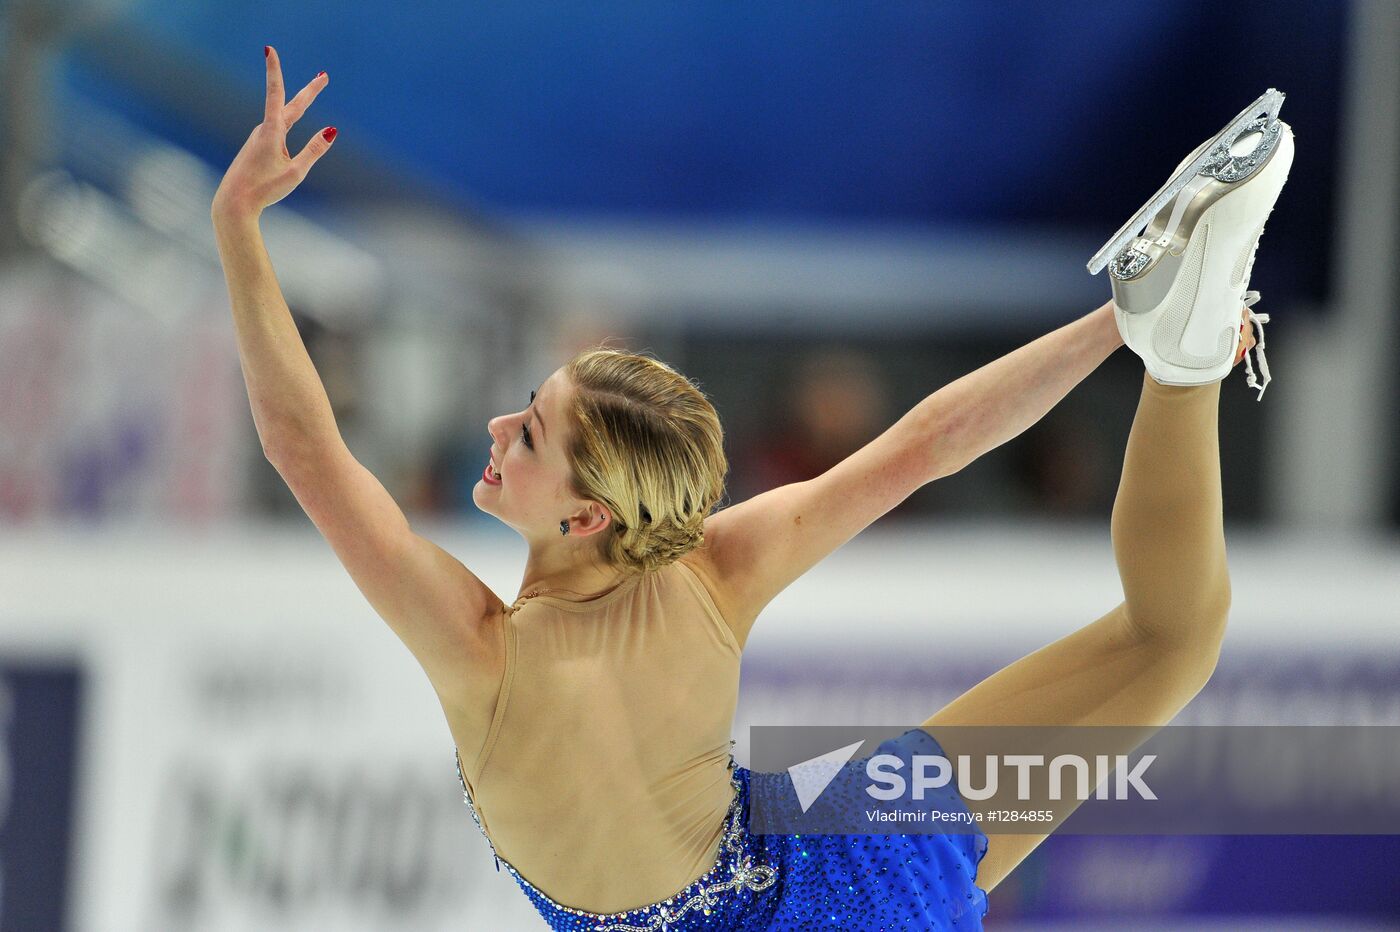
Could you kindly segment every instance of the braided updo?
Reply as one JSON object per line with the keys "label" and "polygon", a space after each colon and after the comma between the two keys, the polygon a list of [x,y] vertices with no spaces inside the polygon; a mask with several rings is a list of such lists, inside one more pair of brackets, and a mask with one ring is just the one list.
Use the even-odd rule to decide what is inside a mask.
{"label": "braided updo", "polygon": [[563,367],[575,390],[571,408],[572,434],[567,454],[572,467],[571,484],[574,495],[603,503],[613,515],[613,526],[605,531],[604,555],[611,565],[640,574],[667,565],[703,544],[704,520],[723,496],[728,465],[723,449],[723,432],[715,407],[693,382],[666,364],[650,356],[605,348],[593,348],[580,353]]}

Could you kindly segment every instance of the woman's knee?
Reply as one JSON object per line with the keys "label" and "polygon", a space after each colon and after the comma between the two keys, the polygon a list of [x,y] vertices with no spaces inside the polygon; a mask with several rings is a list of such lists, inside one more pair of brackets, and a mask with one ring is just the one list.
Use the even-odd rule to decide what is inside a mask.
{"label": "woman's knee", "polygon": [[1182,647],[1202,651],[1218,651],[1227,627],[1231,608],[1232,598],[1228,574],[1223,572],[1219,579],[1186,591],[1179,589],[1168,597],[1136,598],[1130,592],[1124,607],[1130,625],[1140,639],[1171,649]]}
{"label": "woman's knee", "polygon": [[1223,622],[1216,626],[1203,627],[1188,637],[1169,642],[1165,641],[1156,642],[1159,649],[1155,654],[1152,663],[1156,677],[1170,696],[1173,716],[1202,690],[1212,677],[1218,665],[1223,644],[1224,626]]}

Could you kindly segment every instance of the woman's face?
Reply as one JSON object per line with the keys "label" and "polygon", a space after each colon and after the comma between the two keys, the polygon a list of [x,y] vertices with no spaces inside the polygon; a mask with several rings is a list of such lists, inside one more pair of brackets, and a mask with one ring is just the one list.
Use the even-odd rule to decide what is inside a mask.
{"label": "woman's face", "polygon": [[[540,537],[551,529],[558,536],[560,520],[576,515],[584,504],[567,490],[569,470],[564,451],[570,430],[567,415],[573,388],[561,368],[548,377],[520,411],[495,417],[487,424],[492,443],[483,460],[484,471],[473,490],[473,500],[479,509],[494,516],[529,539]],[[486,462],[494,462],[497,479]]]}

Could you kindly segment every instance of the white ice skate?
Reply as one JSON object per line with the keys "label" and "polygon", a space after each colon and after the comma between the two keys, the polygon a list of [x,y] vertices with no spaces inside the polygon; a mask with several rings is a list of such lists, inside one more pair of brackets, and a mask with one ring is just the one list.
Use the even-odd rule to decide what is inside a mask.
{"label": "white ice skate", "polygon": [[1285,95],[1271,88],[1220,132],[1185,159],[1167,183],[1093,257],[1087,266],[1093,275],[1108,265],[1118,328],[1127,346],[1141,357],[1150,376],[1166,385],[1198,385],[1219,381],[1231,372],[1242,335],[1241,308],[1257,329],[1256,353],[1263,379],[1260,383],[1246,354],[1247,382],[1262,395],[1270,377],[1264,353],[1263,325],[1269,318],[1252,310],[1259,293],[1247,290],[1259,238],[1288,175],[1294,152],[1292,129],[1277,117]]}

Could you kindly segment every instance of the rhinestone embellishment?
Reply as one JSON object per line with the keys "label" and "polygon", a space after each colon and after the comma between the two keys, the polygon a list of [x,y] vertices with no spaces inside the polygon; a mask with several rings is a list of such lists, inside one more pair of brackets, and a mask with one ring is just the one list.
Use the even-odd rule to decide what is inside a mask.
{"label": "rhinestone embellishment", "polygon": [[[1265,117],[1249,122],[1232,137],[1221,141],[1210,153],[1199,173],[1224,183],[1237,182],[1249,176],[1265,163],[1281,137],[1278,121]],[[1109,275],[1120,281],[1130,280],[1140,274],[1150,263],[1151,257],[1145,249],[1146,242],[1139,237],[1122,248],[1109,263]],[[1261,138],[1253,150],[1243,155],[1235,156],[1229,152],[1234,142],[1252,133],[1261,133]]]}
{"label": "rhinestone embellishment", "polygon": [[[1215,166],[1229,177],[1235,175],[1230,166],[1233,161],[1235,170],[1243,169],[1243,177],[1262,164],[1281,137],[1278,117],[1285,95],[1271,87],[1209,141],[1204,152],[1191,159],[1096,252],[1086,265],[1090,274],[1097,274],[1111,261],[1112,257],[1134,238],[1153,217],[1195,177],[1201,175],[1208,164]],[[1229,147],[1252,127],[1263,131],[1263,138],[1254,151],[1237,160],[1229,152]],[[1205,177],[1219,177],[1208,173]],[[1262,110],[1265,116],[1257,116]]]}
{"label": "rhinestone embellishment", "polygon": [[[491,847],[498,871],[503,864],[516,881],[550,906],[565,913],[598,921],[591,932],[662,932],[692,911],[710,915],[712,908],[720,903],[718,895],[730,890],[738,891],[744,889],[757,892],[770,888],[777,881],[777,871],[771,866],[754,863],[751,856],[743,856],[740,840],[743,833],[740,802],[740,785],[732,756],[730,760],[731,782],[735,795],[729,809],[725,831],[715,863],[705,874],[681,891],[663,901],[619,913],[601,914],[570,907],[555,901],[528,881],[511,865],[496,854],[494,845],[484,829],[466,785],[459,755],[454,752],[458,776],[463,790],[463,798],[478,829]],[[728,867],[729,880],[715,882],[722,869]]]}
{"label": "rhinestone embellishment", "polygon": [[1119,280],[1128,280],[1134,278],[1149,264],[1151,256],[1140,245],[1144,241],[1140,239],[1134,241],[1120,251],[1111,262],[1109,268],[1110,275]]}
{"label": "rhinestone embellishment", "polygon": [[[1277,121],[1270,122],[1270,118],[1261,118],[1248,124],[1232,139],[1223,141],[1216,148],[1202,169],[1202,173],[1222,182],[1235,182],[1247,177],[1266,161],[1281,137]],[[1245,155],[1233,156],[1229,151],[1234,142],[1242,137],[1254,132],[1261,133],[1261,139],[1253,150]]]}

